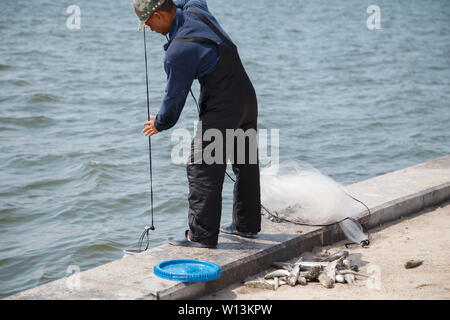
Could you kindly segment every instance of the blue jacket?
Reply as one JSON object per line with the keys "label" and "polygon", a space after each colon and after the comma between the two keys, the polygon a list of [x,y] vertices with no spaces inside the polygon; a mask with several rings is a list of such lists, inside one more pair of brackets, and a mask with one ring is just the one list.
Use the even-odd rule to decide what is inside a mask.
{"label": "blue jacket", "polygon": [[169,42],[163,46],[166,51],[164,62],[164,68],[167,75],[167,83],[164,98],[160,109],[156,117],[154,125],[158,131],[166,130],[174,126],[178,120],[184,106],[188,94],[194,79],[198,79],[214,70],[220,58],[218,47],[214,45],[191,42],[178,41],[171,43],[174,38],[178,37],[195,36],[208,38],[219,44],[221,40],[205,23],[200,20],[192,13],[185,10],[189,7],[194,7],[200,10],[204,14],[222,31],[223,31],[214,17],[210,14],[205,0],[173,0],[177,8],[176,14],[169,31]]}

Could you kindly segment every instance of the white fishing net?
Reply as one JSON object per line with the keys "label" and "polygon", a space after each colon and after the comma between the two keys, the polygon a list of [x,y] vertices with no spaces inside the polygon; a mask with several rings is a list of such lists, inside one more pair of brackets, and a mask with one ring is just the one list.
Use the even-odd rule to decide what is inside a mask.
{"label": "white fishing net", "polygon": [[[269,167],[261,170],[261,202],[263,206],[275,216],[282,220],[300,224],[317,225],[326,225],[338,222],[348,217],[357,218],[368,212],[367,209],[360,203],[354,200],[344,189],[345,188],[331,178],[325,175],[307,163],[292,160],[280,163],[278,168]],[[348,223],[348,227],[354,224]]]}

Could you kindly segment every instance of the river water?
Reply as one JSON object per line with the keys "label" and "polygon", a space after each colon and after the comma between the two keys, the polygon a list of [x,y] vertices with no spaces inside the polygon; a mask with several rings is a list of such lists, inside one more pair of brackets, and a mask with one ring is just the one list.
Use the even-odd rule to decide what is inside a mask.
{"label": "river water", "polygon": [[[147,140],[140,132],[146,119],[145,77],[142,32],[136,32],[138,22],[130,1],[98,1],[1,0],[0,5],[0,207],[0,298],[66,276],[76,265],[82,271],[122,257],[122,250],[133,246],[150,218]],[[237,45],[242,59],[256,90],[259,104],[259,128],[279,131],[279,161],[291,159],[306,162],[343,184],[349,184],[445,155],[450,152],[450,2],[446,0],[422,1],[302,1],[288,0],[230,1],[208,0],[209,8]],[[176,143],[170,139],[173,130],[152,137],[156,231],[151,233],[151,246],[163,244],[169,236],[178,236],[187,226],[187,182],[184,166],[171,162],[171,153]],[[148,34],[151,113],[157,114],[165,88],[165,75],[162,64],[164,38],[157,34]],[[176,129],[186,128],[192,133],[197,108],[189,97]],[[222,223],[231,222],[232,183],[225,180]],[[66,23],[70,14],[65,10],[72,5],[80,7],[80,29],[70,29]],[[380,29],[369,29],[366,21],[372,13],[365,10],[375,3],[380,9]],[[193,91],[198,94],[199,88],[196,82]]]}

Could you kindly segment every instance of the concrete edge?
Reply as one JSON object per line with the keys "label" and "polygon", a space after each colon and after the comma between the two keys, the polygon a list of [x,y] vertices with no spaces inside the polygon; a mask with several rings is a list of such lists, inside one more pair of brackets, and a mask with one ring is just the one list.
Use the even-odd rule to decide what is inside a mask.
{"label": "concrete edge", "polygon": [[392,221],[397,219],[423,210],[428,207],[438,204],[450,198],[450,183],[445,183],[408,196],[399,198],[395,200],[387,202],[372,209],[371,210],[371,214],[368,214],[358,219],[366,228],[370,229],[384,223]]}

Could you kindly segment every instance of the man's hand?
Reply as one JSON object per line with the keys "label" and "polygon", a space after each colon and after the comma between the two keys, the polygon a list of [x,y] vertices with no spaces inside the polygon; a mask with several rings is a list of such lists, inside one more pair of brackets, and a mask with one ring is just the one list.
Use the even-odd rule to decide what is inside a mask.
{"label": "man's hand", "polygon": [[145,128],[141,131],[143,132],[145,136],[151,136],[159,132],[156,128],[155,129],[154,123],[156,116],[152,115],[150,115],[150,118],[151,120],[144,123]]}

